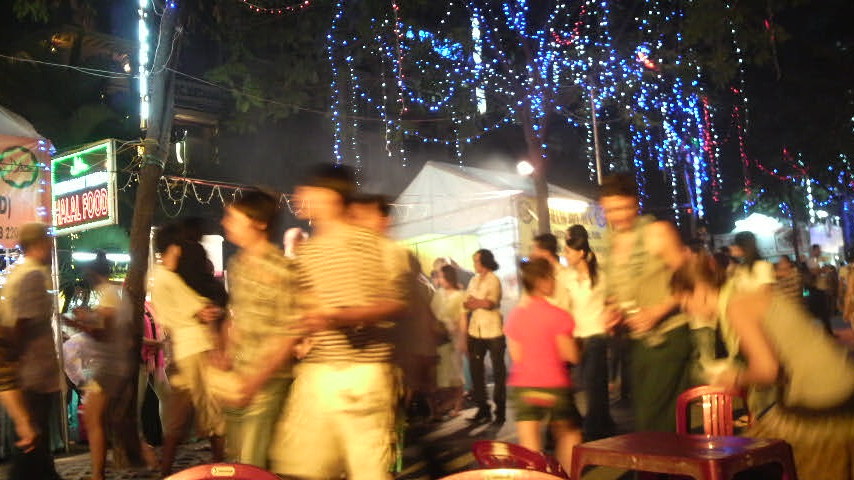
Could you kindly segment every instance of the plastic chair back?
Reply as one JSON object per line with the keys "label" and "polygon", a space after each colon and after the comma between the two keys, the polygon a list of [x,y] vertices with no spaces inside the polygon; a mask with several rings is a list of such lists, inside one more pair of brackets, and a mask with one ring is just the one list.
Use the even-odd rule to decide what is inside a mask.
{"label": "plastic chair back", "polygon": [[678,396],[676,409],[677,433],[684,434],[690,434],[690,425],[689,410],[692,403],[696,401],[701,402],[703,417],[703,430],[706,435],[721,436],[731,436],[734,432],[734,412],[733,401],[734,397],[743,398],[740,392],[730,391],[721,387],[707,386],[698,386],[685,391]]}
{"label": "plastic chair back", "polygon": [[480,467],[488,469],[510,468],[542,472],[566,478],[566,474],[556,459],[538,452],[533,451],[519,445],[498,441],[482,440],[474,443],[472,447],[472,453]]}
{"label": "plastic chair back", "polygon": [[181,471],[163,479],[166,480],[270,480],[282,480],[278,476],[271,472],[252,465],[232,463],[217,463],[194,466]]}

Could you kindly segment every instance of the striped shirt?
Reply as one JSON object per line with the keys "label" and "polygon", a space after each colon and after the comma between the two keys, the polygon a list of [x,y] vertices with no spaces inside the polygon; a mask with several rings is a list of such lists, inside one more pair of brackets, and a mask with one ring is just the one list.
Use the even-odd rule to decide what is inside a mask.
{"label": "striped shirt", "polygon": [[[235,367],[238,373],[257,367],[260,355],[272,337],[301,335],[297,321],[301,312],[296,282],[297,278],[294,264],[275,246],[270,243],[261,255],[250,255],[245,252],[238,253],[229,261],[229,306],[231,311],[233,333],[230,338]],[[276,373],[275,378],[288,378],[291,374],[289,367],[284,367]]]}
{"label": "striped shirt", "polygon": [[[312,237],[297,250],[301,290],[310,294],[319,307],[326,308],[361,307],[368,306],[380,301],[394,298],[391,277],[385,266],[381,237],[368,230],[348,225],[340,225],[330,232]],[[393,322],[389,321],[365,327],[348,327],[318,332],[311,336],[312,347],[305,359],[306,362],[342,362],[373,363],[390,361],[393,345],[391,339]]]}

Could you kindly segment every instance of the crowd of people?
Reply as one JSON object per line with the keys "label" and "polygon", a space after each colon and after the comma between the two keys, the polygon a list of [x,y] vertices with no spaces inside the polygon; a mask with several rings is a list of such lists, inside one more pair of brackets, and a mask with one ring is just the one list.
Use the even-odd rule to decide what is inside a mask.
{"label": "crowd of people", "polygon": [[[760,257],[753,233],[741,232],[727,251],[709,252],[701,242],[685,246],[673,225],[640,214],[635,180],[617,174],[604,180],[599,201],[609,227],[599,256],[590,247],[590,233],[581,225],[570,226],[562,240],[549,233],[537,236],[519,267],[524,294],[516,305],[504,305],[496,257],[488,248],[472,252],[472,273],[447,257],[436,259],[428,277],[414,254],[388,238],[391,210],[385,197],[357,192],[353,174],[346,166],[323,165],[297,188],[292,204],[298,217],[311,223],[311,236],[297,229],[286,231],[284,252],[271,241],[279,214],[276,197],[259,190],[245,192],[226,207],[221,223],[227,240],[239,249],[228,263],[226,284],[219,282],[205,258],[197,222],[160,225],[155,236],[157,263],[150,273],[149,301],[140,385],[151,383],[161,398],[164,439],[159,465],[162,475],[170,474],[177,449],[193,425],[197,436],[210,439],[212,459],[253,464],[290,478],[389,479],[397,451],[400,417],[423,410],[425,422],[459,415],[468,399],[477,409],[468,422],[504,424],[509,400],[521,446],[543,451],[542,428],[550,427],[558,461],[569,472],[574,444],[615,435],[609,384],[615,370],[620,371],[622,398],[632,404],[635,430],[675,431],[675,397],[692,385],[705,383],[746,391],[753,420],[748,435],[786,439],[792,446],[801,478],[854,479],[854,365],[851,353],[820,325],[838,308],[847,320],[854,320],[854,272],[847,266],[838,278],[814,248],[803,268],[782,256],[774,266]],[[14,420],[19,451],[13,461],[13,478],[58,478],[43,434],[47,429],[44,396],[59,389],[60,375],[52,351],[51,300],[47,290],[51,246],[45,226],[29,225],[20,231],[26,261],[15,268],[4,290],[0,374],[0,400]],[[66,322],[86,338],[86,358],[76,379],[83,393],[94,480],[104,479],[106,451],[105,412],[121,391],[140,356],[131,350],[130,303],[109,280],[109,263],[100,258],[86,268],[98,301],[74,310]],[[492,390],[487,389],[486,356],[491,366]]]}

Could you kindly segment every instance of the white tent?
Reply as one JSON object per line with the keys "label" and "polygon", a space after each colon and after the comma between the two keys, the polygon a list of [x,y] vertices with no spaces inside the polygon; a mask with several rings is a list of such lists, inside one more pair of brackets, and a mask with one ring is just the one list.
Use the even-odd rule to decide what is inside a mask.
{"label": "white tent", "polygon": [[0,135],[4,135],[14,137],[19,137],[35,139],[41,139],[42,137],[28,121],[19,115],[1,106],[0,107]]}
{"label": "white tent", "polygon": [[[395,201],[394,223],[390,234],[413,250],[425,271],[430,273],[434,259],[449,256],[465,269],[472,270],[470,256],[481,247],[491,250],[500,266],[497,273],[504,287],[504,308],[513,305],[518,291],[517,265],[521,257],[527,255],[537,227],[534,188],[532,179],[514,174],[436,162],[427,162],[419,173]],[[600,238],[604,224],[592,200],[557,186],[549,185],[549,205],[552,232],[562,239],[569,224],[584,224],[591,233],[591,241]]]}
{"label": "white tent", "polygon": [[[396,220],[391,232],[395,238],[404,239],[430,234],[452,235],[470,233],[478,229],[481,225],[507,217],[515,217],[519,214],[526,218],[533,213],[534,188],[532,179],[514,174],[431,161],[427,163],[396,200]],[[573,213],[584,213],[594,202],[590,199],[554,185],[549,185],[550,208]]]}

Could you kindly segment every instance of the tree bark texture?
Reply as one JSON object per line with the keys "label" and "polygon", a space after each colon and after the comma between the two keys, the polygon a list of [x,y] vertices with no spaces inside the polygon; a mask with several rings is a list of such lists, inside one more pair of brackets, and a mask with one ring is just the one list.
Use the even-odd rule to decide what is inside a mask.
{"label": "tree bark texture", "polygon": [[115,463],[119,466],[138,465],[142,463],[140,439],[136,405],[136,388],[143,332],[143,316],[149,255],[150,233],[158,194],[157,189],[169,151],[169,142],[174,111],[174,90],[173,73],[169,70],[180,46],[176,45],[175,50],[162,47],[171,45],[177,32],[180,2],[167,5],[161,18],[157,42],[160,46],[153,61],[149,78],[150,109],[149,122],[142,148],[142,157],[138,180],[130,234],[130,252],[131,260],[125,286],[125,293],[132,303],[132,332],[134,343],[130,355],[132,373],[121,395],[113,404],[109,414]]}

